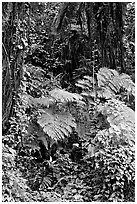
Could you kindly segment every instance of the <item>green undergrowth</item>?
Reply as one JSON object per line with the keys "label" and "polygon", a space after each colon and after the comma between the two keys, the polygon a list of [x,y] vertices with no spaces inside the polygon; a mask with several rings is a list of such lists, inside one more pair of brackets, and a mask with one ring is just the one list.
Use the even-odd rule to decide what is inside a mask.
{"label": "green undergrowth", "polygon": [[[87,202],[98,201],[102,202],[115,201],[134,201],[135,197],[135,131],[134,112],[129,105],[129,96],[134,95],[134,85],[127,76],[119,76],[117,72],[113,72],[108,69],[108,84],[103,80],[103,72],[98,72],[98,85],[96,88],[96,98],[93,92],[93,85],[91,77],[86,77],[86,81],[82,80],[77,83],[76,94],[61,88],[59,81],[52,78],[52,82],[46,78],[41,69],[33,66],[36,72],[32,72],[32,66],[25,66],[24,79],[21,87],[17,95],[16,105],[14,106],[15,116],[10,119],[10,129],[8,134],[3,136],[3,202],[26,202],[31,202],[72,201]],[[123,98],[120,86],[124,86],[127,95]],[[115,75],[124,80],[115,81]],[[116,87],[115,82],[119,82]],[[129,88],[126,83],[130,83]]]}

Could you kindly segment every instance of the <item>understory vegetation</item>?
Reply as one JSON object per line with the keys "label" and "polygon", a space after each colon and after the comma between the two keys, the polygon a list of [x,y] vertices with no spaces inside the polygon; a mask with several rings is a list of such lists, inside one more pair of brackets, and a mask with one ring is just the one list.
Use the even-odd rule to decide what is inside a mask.
{"label": "understory vegetation", "polygon": [[135,202],[135,55],[135,3],[112,2],[16,2],[3,2],[2,8],[2,113],[2,202],[71,202],[75,201],[84,202]]}

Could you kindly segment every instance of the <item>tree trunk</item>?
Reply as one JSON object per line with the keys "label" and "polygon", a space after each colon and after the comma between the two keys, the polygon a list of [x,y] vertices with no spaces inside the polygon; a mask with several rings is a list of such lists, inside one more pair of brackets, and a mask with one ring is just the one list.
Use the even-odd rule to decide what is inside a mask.
{"label": "tree trunk", "polygon": [[22,37],[19,33],[19,27],[18,29],[19,23],[19,18],[21,18],[23,13],[23,10],[22,3],[12,2],[14,3],[5,2],[7,3],[3,3],[3,34],[2,39],[3,43],[2,50],[2,71],[3,69],[2,76],[2,122],[3,120],[2,127],[4,131],[7,128],[6,125],[8,122],[10,116],[11,116],[13,112],[14,98],[14,94],[16,90],[17,92],[18,87],[19,87],[22,76],[22,70],[23,56],[24,52],[23,49],[18,49],[18,46],[21,42],[21,37]]}

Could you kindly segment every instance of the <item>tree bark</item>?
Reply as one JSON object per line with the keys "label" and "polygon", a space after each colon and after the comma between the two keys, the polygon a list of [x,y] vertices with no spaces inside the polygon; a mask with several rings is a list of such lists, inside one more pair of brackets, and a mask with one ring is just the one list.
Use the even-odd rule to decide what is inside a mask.
{"label": "tree bark", "polygon": [[5,130],[10,116],[11,116],[13,112],[14,100],[14,94],[17,90],[19,88],[22,76],[22,72],[23,54],[23,49],[19,50],[18,48],[18,44],[21,43],[21,37],[19,33],[19,29],[18,27],[19,23],[19,18],[21,19],[22,18],[23,10],[22,3],[12,2],[13,3],[8,2],[7,3],[3,3],[3,34],[2,39],[3,43],[2,50],[2,71],[3,69],[2,76],[2,122],[3,120],[2,126],[3,130]]}

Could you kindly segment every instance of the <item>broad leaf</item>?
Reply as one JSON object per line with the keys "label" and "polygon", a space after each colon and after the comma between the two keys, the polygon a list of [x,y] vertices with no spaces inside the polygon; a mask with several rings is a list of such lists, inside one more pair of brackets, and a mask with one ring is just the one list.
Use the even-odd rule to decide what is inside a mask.
{"label": "broad leaf", "polygon": [[39,117],[38,120],[38,124],[43,128],[44,132],[50,136],[51,138],[55,140],[64,139],[64,137],[69,135],[72,131],[72,128],[76,128],[76,124],[74,119],[71,115],[71,114],[65,112],[59,113],[55,113],[51,110],[46,110],[44,114],[43,112]]}

